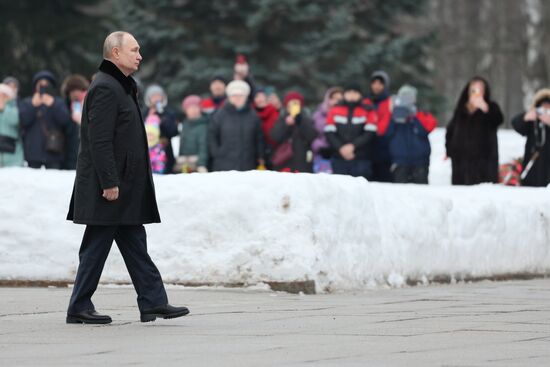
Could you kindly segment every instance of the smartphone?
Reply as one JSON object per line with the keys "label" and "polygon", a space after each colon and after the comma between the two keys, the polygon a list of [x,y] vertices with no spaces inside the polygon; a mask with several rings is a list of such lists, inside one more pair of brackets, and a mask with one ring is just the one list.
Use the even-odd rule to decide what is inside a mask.
{"label": "smartphone", "polygon": [[300,102],[296,100],[293,100],[289,102],[289,114],[293,117],[295,117],[299,115],[301,111],[301,107]]}
{"label": "smartphone", "polygon": [[72,102],[72,112],[75,113],[81,113],[82,111],[82,105],[80,101],[76,101]]}

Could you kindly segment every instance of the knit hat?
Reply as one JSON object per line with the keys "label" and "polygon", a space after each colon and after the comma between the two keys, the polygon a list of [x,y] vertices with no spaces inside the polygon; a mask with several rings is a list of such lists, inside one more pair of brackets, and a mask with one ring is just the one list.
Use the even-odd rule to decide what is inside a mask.
{"label": "knit hat", "polygon": [[165,107],[167,104],[167,96],[164,90],[161,86],[157,85],[150,85],[146,90],[144,99],[145,105],[150,107],[150,100],[153,95],[158,94],[162,95],[163,97],[161,103],[162,107]]}
{"label": "knit hat", "polygon": [[0,84],[0,94],[4,94],[9,98],[7,99],[11,99],[14,97],[14,93],[12,89],[9,85],[5,84]]}
{"label": "knit hat", "polygon": [[370,81],[372,82],[373,81],[376,79],[380,80],[384,85],[386,88],[386,90],[388,90],[390,86],[390,78],[388,74],[385,71],[379,70],[372,73]]}
{"label": "knit hat", "polygon": [[227,96],[238,95],[242,95],[246,97],[248,97],[250,93],[250,88],[249,84],[244,81],[240,80],[234,80],[228,84],[226,88],[226,92]]}
{"label": "knit hat", "polygon": [[361,88],[359,84],[355,82],[351,82],[347,84],[346,84],[344,88],[344,91],[355,91],[360,93],[361,95],[362,93]]}
{"label": "knit hat", "polygon": [[52,87],[55,88],[57,84],[57,80],[53,74],[53,73],[47,70],[42,70],[34,75],[32,80],[32,84],[34,88],[35,87],[38,81],[42,79],[44,79],[48,80]]}
{"label": "knit hat", "polygon": [[2,82],[4,84],[11,84],[11,83],[15,84],[17,89],[21,88],[20,87],[20,84],[18,79],[12,76],[9,76],[5,78],[4,79]]}
{"label": "knit hat", "polygon": [[287,106],[290,101],[293,100],[297,100],[300,102],[300,106],[303,107],[304,105],[304,98],[302,94],[296,91],[291,91],[286,94],[283,101],[283,105],[286,106]]}
{"label": "knit hat", "polygon": [[183,110],[185,110],[190,107],[195,106],[199,107],[200,109],[202,98],[197,95],[189,95],[183,100],[182,105]]}
{"label": "knit hat", "polygon": [[417,100],[417,96],[418,92],[416,88],[410,85],[405,84],[399,89],[398,94],[397,93],[399,99],[402,103],[404,105],[415,105]]}
{"label": "knit hat", "polygon": [[215,81],[219,81],[226,85],[227,85],[227,79],[225,78],[221,75],[215,75],[215,76],[211,78],[210,83],[211,83]]}

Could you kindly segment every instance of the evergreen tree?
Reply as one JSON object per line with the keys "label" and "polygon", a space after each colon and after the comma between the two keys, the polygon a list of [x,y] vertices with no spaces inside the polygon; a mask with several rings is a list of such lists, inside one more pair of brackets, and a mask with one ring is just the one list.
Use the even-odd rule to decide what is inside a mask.
{"label": "evergreen tree", "polygon": [[190,1],[158,0],[154,2],[142,0],[127,1],[115,0],[115,15],[121,27],[135,34],[142,47],[144,62],[140,75],[146,83],[157,82],[167,87],[169,95],[178,99],[189,93],[204,93],[207,89],[208,81],[213,75],[222,73],[230,79],[235,55],[241,53],[247,55],[255,80],[261,85],[274,85],[282,92],[289,89],[299,89],[310,102],[318,101],[328,86],[345,84],[349,80],[359,81],[367,91],[369,75],[374,69],[386,69],[392,77],[394,88],[407,81],[419,87],[422,95],[434,102],[434,95],[427,81],[430,71],[426,57],[433,43],[433,35],[429,33],[419,34],[409,33],[401,21],[422,14],[425,1],[413,0],[330,0],[311,1],[303,0],[258,0],[240,1],[232,0]]}
{"label": "evergreen tree", "polygon": [[12,75],[17,77],[21,83],[21,94],[25,95],[31,92],[31,81],[33,73],[43,69],[48,69],[54,72],[60,79],[71,73],[82,73],[88,77],[95,71],[101,59],[101,47],[107,28],[105,24],[108,19],[106,15],[111,5],[100,0],[78,0],[66,1],[62,0],[42,1],[18,0],[20,1],[0,1],[0,20],[3,30],[0,34],[0,41],[2,52],[0,67],[0,76]]}

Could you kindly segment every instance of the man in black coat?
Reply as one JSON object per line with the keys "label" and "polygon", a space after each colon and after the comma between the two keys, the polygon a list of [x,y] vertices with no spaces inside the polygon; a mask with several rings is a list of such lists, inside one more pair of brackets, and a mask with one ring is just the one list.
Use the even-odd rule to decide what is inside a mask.
{"label": "man in black coat", "polygon": [[79,254],[80,262],[67,314],[67,323],[111,323],[111,317],[96,313],[91,298],[97,287],[103,267],[114,239],[123,257],[138,295],[137,299],[142,322],[153,321],[158,317],[169,318],[184,316],[189,312],[187,308],[169,306],[161,275],[147,253],[146,234],[143,223],[160,223],[143,120],[138,106],[136,82],[129,76],[138,69],[141,59],[138,42],[127,32],[114,32],[106,38],[103,51],[104,59],[84,101],[81,128],[81,142],[77,164],[76,178],[67,219],[79,224],[87,224]]}

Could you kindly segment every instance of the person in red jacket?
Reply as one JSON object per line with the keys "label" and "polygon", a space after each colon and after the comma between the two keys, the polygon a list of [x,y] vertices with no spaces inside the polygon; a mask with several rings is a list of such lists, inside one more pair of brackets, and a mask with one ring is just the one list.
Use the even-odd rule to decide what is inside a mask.
{"label": "person in red jacket", "polygon": [[268,98],[264,89],[258,88],[255,93],[253,106],[261,120],[262,124],[262,130],[264,135],[268,168],[271,168],[269,163],[269,158],[273,149],[277,146],[277,142],[271,138],[271,131],[279,118],[280,115],[278,110],[268,102]]}
{"label": "person in red jacket", "polygon": [[391,115],[390,107],[391,103],[390,92],[390,76],[385,72],[380,70],[375,72],[371,75],[370,84],[370,95],[362,101],[366,106],[372,106],[376,112],[377,116],[377,138],[374,143],[373,170],[372,180],[380,182],[393,182],[393,176],[391,172],[391,158],[389,150],[389,140],[385,134],[389,126]]}
{"label": "person in red jacket", "polygon": [[333,173],[348,175],[370,179],[372,174],[373,145],[377,129],[375,111],[363,105],[361,90],[357,84],[353,83],[347,86],[344,90],[344,100],[329,111],[325,128],[325,133],[333,151],[332,158]]}

